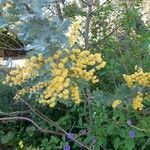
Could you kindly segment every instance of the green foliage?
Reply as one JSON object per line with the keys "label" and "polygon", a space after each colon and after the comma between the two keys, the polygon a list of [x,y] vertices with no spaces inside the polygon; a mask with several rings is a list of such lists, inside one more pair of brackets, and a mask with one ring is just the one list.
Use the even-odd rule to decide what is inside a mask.
{"label": "green foliage", "polygon": [[0,98],[1,96],[0,101],[0,111],[5,112],[5,110],[10,111],[8,112],[13,111],[16,109],[17,109],[17,105],[14,105],[13,98],[15,94],[14,95],[15,89],[13,88],[2,84],[3,79],[4,81],[4,76],[2,75],[0,75]]}
{"label": "green foliage", "polygon": [[75,16],[79,16],[77,15],[81,16],[85,16],[86,15],[85,11],[81,10],[83,9],[81,8],[76,4],[78,3],[72,2],[74,3],[69,3],[64,6],[63,11],[65,17],[68,18],[75,19]]}
{"label": "green foliage", "polygon": [[[30,103],[34,109],[37,109],[62,127],[67,133],[71,133],[93,150],[113,150],[134,150],[139,149],[144,150],[148,150],[150,146],[150,114],[149,107],[150,105],[148,97],[144,102],[145,108],[141,111],[134,111],[131,107],[131,102],[138,90],[146,90],[139,87],[134,87],[133,89],[129,89],[124,82],[122,75],[133,73],[135,65],[142,67],[145,71],[149,72],[150,61],[149,54],[150,54],[149,47],[150,38],[149,21],[146,25],[142,20],[142,13],[140,12],[141,0],[137,0],[129,7],[127,4],[120,1],[120,5],[115,5],[109,0],[102,6],[96,5],[92,14],[89,40],[90,46],[90,50],[94,52],[101,52],[108,65],[100,72],[96,72],[101,82],[93,85],[84,84],[84,86],[80,86],[81,97],[83,101],[80,105],[74,105],[70,102],[67,106],[59,103],[56,108],[52,109],[48,107],[42,107],[38,104],[33,102],[36,98],[35,96],[25,97],[26,101]],[[31,1],[30,9],[27,8],[29,1],[25,0],[21,1],[13,0],[13,7],[5,12],[8,15],[0,18],[0,26],[3,27],[5,26],[10,27],[7,23],[15,24],[18,20],[22,21],[21,25],[16,25],[15,30],[17,29],[19,37],[28,44],[28,49],[32,48],[38,51],[31,52],[36,54],[39,50],[47,48],[47,51],[43,52],[45,56],[49,56],[53,52],[61,47],[67,47],[67,40],[64,34],[66,32],[69,22],[68,20],[74,20],[75,16],[86,16],[86,12],[84,8],[80,8],[76,3],[69,3],[65,5],[63,9],[64,21],[60,21],[56,16],[52,15],[50,20],[46,16],[42,16],[42,8],[53,1],[45,0]],[[69,144],[73,150],[80,149],[81,146],[73,140],[69,139],[64,135],[60,136],[42,132],[32,124],[26,121],[16,121],[3,121],[0,126],[0,141],[6,150],[10,146],[19,149],[19,142],[23,140],[24,148],[28,150],[62,150],[66,144]],[[15,103],[13,99],[15,88],[4,85],[0,82],[0,114],[4,117],[8,115],[1,112],[7,112],[21,110],[25,110],[28,108],[22,103]],[[56,127],[47,123],[30,111],[29,113],[21,115],[32,119],[42,128],[48,130],[61,132]],[[91,115],[85,109],[86,105],[87,95],[85,95],[85,87],[89,87],[91,91],[90,109]],[[121,105],[115,109],[112,108],[112,102],[117,99],[122,101]],[[135,131],[135,138],[131,137],[130,131]],[[0,3],[3,4],[7,1],[2,0]],[[35,85],[33,84],[38,81],[32,81],[30,84]],[[90,115],[92,120],[92,124],[89,120]],[[130,120],[132,124],[126,123]],[[44,70],[39,71],[44,74]],[[82,83],[82,81],[78,81],[78,83]],[[47,76],[42,77],[47,79]]]}
{"label": "green foliage", "polygon": [[[67,30],[68,24],[69,23],[67,19],[63,21],[62,21],[56,16],[52,15],[52,13],[49,8],[50,4],[51,5],[53,6],[54,0],[41,0],[33,1],[35,0],[30,1],[26,0],[21,1],[17,0],[11,0],[13,1],[6,0],[8,1],[0,1],[1,7],[1,24],[0,28],[4,27],[9,28],[15,32],[16,32],[20,39],[24,41],[27,45],[25,48],[26,50],[35,49],[39,51],[47,49],[53,49],[57,44],[57,47],[61,46],[62,44],[66,44],[66,39],[64,36],[65,31]],[[6,7],[9,3],[9,7],[7,9]],[[44,13],[48,13],[48,15],[46,14]],[[53,44],[53,48],[52,47]]]}
{"label": "green foliage", "polygon": [[119,7],[115,5],[109,0],[101,9],[98,7],[96,8],[92,17],[92,25],[91,30],[92,34],[91,41],[91,50],[99,51],[103,54],[106,61],[107,65],[102,74],[98,73],[101,80],[104,81],[99,88],[105,89],[108,91],[112,90],[113,86],[117,87],[116,86],[122,83],[122,74],[129,74],[134,72],[134,66],[141,66],[145,70],[149,71],[148,65],[150,65],[150,61],[146,61],[149,59],[149,51],[150,33],[149,26],[150,28],[150,23],[145,24],[142,20],[143,15],[141,14],[139,10],[141,7],[141,1],[135,1],[130,7],[125,3],[120,3]]}

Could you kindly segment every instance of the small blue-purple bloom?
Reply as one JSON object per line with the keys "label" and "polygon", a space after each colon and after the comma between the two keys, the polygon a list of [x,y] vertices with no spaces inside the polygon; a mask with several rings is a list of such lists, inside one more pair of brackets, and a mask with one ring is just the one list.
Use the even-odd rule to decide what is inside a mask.
{"label": "small blue-purple bloom", "polygon": [[128,120],[127,123],[128,125],[132,125],[132,121],[130,120]]}
{"label": "small blue-purple bloom", "polygon": [[68,133],[67,135],[67,139],[73,140],[74,136],[73,138],[74,134],[72,133]]}
{"label": "small blue-purple bloom", "polygon": [[135,138],[136,134],[134,130],[130,130],[129,135],[131,138]]}
{"label": "small blue-purple bloom", "polygon": [[71,148],[69,144],[67,144],[64,146],[64,150],[71,150]]}

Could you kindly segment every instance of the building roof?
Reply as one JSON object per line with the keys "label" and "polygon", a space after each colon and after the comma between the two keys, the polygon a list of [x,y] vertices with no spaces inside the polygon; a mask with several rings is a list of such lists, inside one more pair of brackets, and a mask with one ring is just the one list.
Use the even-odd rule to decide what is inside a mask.
{"label": "building roof", "polygon": [[18,37],[14,35],[10,35],[7,31],[3,31],[1,32],[0,33],[0,57],[5,58],[12,57],[10,58],[15,57],[21,57],[26,55],[26,52],[24,48],[25,47],[23,42],[22,42],[17,38]]}

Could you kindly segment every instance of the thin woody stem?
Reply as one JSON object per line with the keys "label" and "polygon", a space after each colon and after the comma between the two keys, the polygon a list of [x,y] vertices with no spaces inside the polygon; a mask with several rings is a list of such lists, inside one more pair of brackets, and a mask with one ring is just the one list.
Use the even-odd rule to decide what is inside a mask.
{"label": "thin woody stem", "polygon": [[42,128],[36,123],[31,119],[26,117],[7,117],[3,118],[0,118],[0,121],[9,120],[25,120],[30,122],[42,132],[52,134],[61,136],[64,135],[63,133],[59,132],[57,132],[45,129]]}
{"label": "thin woody stem", "polygon": [[[51,125],[52,125],[57,128],[65,134],[63,135],[68,135],[68,133],[61,127],[56,123],[49,118],[43,114],[38,110],[33,109],[25,100],[21,99],[31,110],[31,111],[41,118],[42,119]],[[92,150],[93,149],[89,148],[89,146],[88,146],[74,138],[71,139],[74,141],[88,150]]]}
{"label": "thin woody stem", "polygon": [[[93,4],[93,0],[90,0],[84,4],[88,5],[87,6],[87,13],[85,27],[84,39],[85,49],[88,50],[89,48],[89,39],[90,23],[92,15]],[[86,88],[85,91],[86,95],[85,93],[85,102],[84,106],[86,114],[85,116],[86,116],[87,123],[89,123],[90,127],[88,130],[90,133],[92,122],[92,117],[91,104],[91,100],[90,96],[91,98],[91,93],[89,88]]]}

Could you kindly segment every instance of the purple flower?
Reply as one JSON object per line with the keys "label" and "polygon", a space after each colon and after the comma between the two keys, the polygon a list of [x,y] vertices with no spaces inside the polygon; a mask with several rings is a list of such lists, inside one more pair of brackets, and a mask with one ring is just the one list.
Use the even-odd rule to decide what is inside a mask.
{"label": "purple flower", "polygon": [[131,138],[135,138],[136,134],[134,130],[130,130],[129,135]]}
{"label": "purple flower", "polygon": [[71,148],[69,144],[67,144],[64,146],[64,150],[71,150]]}
{"label": "purple flower", "polygon": [[73,140],[74,136],[73,138],[74,134],[72,133],[68,133],[67,135],[67,139]]}
{"label": "purple flower", "polygon": [[132,125],[132,121],[130,120],[128,120],[127,123],[129,126]]}

